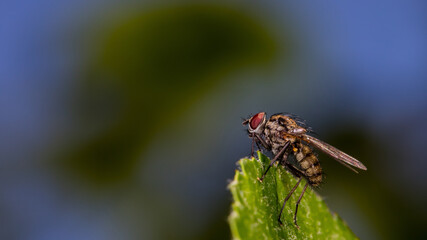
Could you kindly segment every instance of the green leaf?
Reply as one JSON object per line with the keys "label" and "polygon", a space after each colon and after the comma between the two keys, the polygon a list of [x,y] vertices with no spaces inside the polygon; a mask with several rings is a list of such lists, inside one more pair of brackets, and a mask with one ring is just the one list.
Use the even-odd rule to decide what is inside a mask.
{"label": "green leaf", "polygon": [[233,197],[232,210],[229,219],[233,239],[255,240],[266,239],[357,239],[347,225],[336,214],[332,214],[322,199],[310,188],[308,188],[299,206],[297,218],[299,230],[294,223],[293,218],[295,210],[296,202],[301,193],[306,182],[304,179],[286,204],[282,217],[283,226],[280,226],[277,219],[284,199],[297,182],[297,180],[281,166],[272,167],[262,182],[257,181],[257,177],[261,176],[271,160],[258,151],[258,160],[254,158],[251,159],[245,158],[238,161],[241,171],[236,171],[234,180],[228,185]]}

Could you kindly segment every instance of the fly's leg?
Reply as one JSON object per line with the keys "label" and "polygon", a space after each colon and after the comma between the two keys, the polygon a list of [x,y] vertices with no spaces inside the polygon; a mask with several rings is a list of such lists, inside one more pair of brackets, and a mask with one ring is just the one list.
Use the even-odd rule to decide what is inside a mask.
{"label": "fly's leg", "polygon": [[283,224],[281,220],[281,216],[286,203],[291,196],[299,185],[302,179],[300,176],[299,179],[295,186],[293,187],[286,197],[283,204],[279,214],[278,221],[280,225],[284,225]]}
{"label": "fly's leg", "polygon": [[261,152],[261,148],[258,141],[255,141],[255,142],[257,146],[259,151],[260,150]]}
{"label": "fly's leg", "polygon": [[254,157],[254,145],[255,143],[259,150],[263,150],[262,149],[259,144],[260,143],[266,150],[270,150],[271,148],[265,141],[262,137],[255,133],[253,133],[249,136],[253,139],[252,140],[251,157]]}
{"label": "fly's leg", "polygon": [[279,153],[272,159],[269,165],[264,173],[261,177],[262,178],[256,178],[261,182],[262,182],[265,176],[273,164],[280,159],[280,158],[285,152],[289,144],[289,142],[286,142],[285,146],[281,149]]}
{"label": "fly's leg", "polygon": [[254,157],[254,147],[255,137],[252,137],[251,153],[251,157]]}
{"label": "fly's leg", "polygon": [[305,185],[303,190],[296,204],[296,208],[294,216],[294,222],[297,227],[298,229],[299,227],[297,223],[297,213],[299,204],[302,199],[303,196],[308,186],[308,181]]}
{"label": "fly's leg", "polygon": [[261,143],[266,150],[271,150],[271,146],[268,144],[267,143],[262,137],[257,134],[255,134],[255,136],[257,139],[257,141]]}
{"label": "fly's leg", "polygon": [[251,153],[251,157],[254,157],[254,144],[255,146],[255,143],[259,150],[261,150],[259,143],[263,144],[262,145],[265,149],[269,150],[270,148],[266,142],[257,134],[255,133],[253,133],[249,136],[252,138]]}

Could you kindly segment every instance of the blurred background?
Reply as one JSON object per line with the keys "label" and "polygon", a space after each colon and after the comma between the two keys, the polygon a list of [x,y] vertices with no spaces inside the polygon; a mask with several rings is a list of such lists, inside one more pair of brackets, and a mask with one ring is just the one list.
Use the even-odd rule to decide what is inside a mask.
{"label": "blurred background", "polygon": [[305,118],[321,139],[360,159],[368,168],[367,172],[355,174],[323,154],[319,155],[326,173],[326,184],[318,191],[332,210],[340,215],[361,239],[418,239],[425,236],[427,190],[427,144],[427,3],[423,1],[329,2],[293,2],[270,3],[255,1],[235,2],[211,1],[195,2],[172,1],[159,3],[152,1],[81,1],[23,1],[2,1],[0,7],[0,239],[72,239],[231,239],[227,218],[230,211],[231,196],[226,187],[236,168],[236,161],[250,153],[250,142],[240,119],[263,110],[269,113],[290,112]]}

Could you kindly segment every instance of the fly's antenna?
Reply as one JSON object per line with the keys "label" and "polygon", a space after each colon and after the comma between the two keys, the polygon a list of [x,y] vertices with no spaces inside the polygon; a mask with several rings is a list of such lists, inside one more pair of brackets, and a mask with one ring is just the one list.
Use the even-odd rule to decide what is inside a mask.
{"label": "fly's antenna", "polygon": [[242,125],[245,126],[250,122],[248,121],[252,118],[253,114],[249,115],[247,118],[241,117],[242,122],[243,120]]}
{"label": "fly's antenna", "polygon": [[246,126],[244,125],[247,125],[249,123],[249,119],[251,118],[246,119],[246,118],[241,117],[242,122],[243,120],[242,125]]}

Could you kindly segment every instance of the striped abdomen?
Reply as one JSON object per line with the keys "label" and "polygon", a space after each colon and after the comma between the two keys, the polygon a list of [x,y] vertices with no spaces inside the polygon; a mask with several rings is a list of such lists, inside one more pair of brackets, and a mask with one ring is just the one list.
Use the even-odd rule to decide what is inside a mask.
{"label": "striped abdomen", "polygon": [[301,143],[299,147],[295,149],[294,154],[296,159],[300,165],[303,172],[306,178],[310,185],[315,187],[320,185],[322,181],[322,169],[320,165],[319,161],[316,155],[313,153],[311,148]]}

